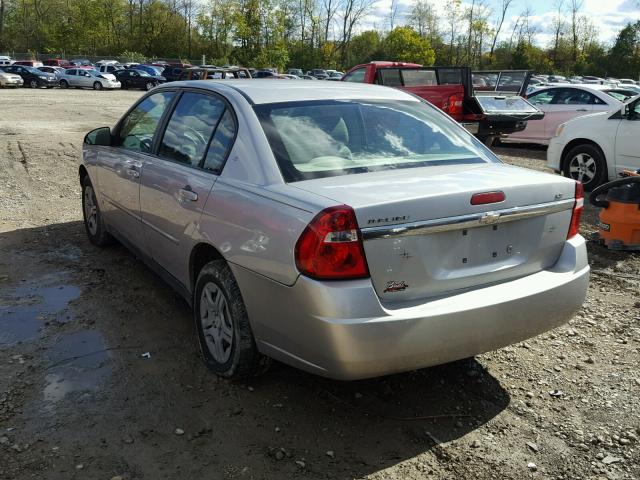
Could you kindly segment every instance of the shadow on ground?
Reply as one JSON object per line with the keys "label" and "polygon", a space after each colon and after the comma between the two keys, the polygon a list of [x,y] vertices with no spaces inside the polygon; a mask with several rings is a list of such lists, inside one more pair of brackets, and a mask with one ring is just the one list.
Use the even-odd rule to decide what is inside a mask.
{"label": "shadow on ground", "polygon": [[[8,460],[8,469],[18,478],[31,478],[31,472],[38,471],[62,478],[100,479],[122,474],[124,478],[290,478],[301,475],[311,478],[359,478],[429,452],[440,462],[447,462],[447,454],[438,443],[454,441],[495,417],[509,404],[509,396],[494,377],[473,360],[387,377],[353,382],[338,382],[317,377],[277,363],[268,373],[245,384],[225,381],[208,372],[198,357],[190,311],[185,302],[122,246],[99,249],[87,243],[81,221],[0,234],[0,269],[8,274],[0,283],[0,297],[6,305],[0,313],[6,335],[0,343],[0,364],[17,355],[27,359],[19,386],[7,385],[8,396],[19,406],[0,419],[14,426],[16,438],[37,439],[31,448]],[[29,334],[17,340],[9,335],[19,331],[26,317],[31,324]],[[58,288],[61,298],[53,307],[48,299]],[[32,294],[26,301],[21,292]]]}

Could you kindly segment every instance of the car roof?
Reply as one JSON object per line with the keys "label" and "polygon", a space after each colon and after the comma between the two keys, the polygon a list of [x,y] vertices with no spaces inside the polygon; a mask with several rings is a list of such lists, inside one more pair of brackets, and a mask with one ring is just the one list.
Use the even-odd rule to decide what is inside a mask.
{"label": "car roof", "polygon": [[207,80],[172,82],[168,86],[193,87],[220,91],[229,88],[239,91],[246,99],[255,104],[303,101],[326,100],[366,99],[420,101],[416,97],[397,89],[375,85],[344,82],[319,82],[311,84],[297,80],[281,80],[240,79],[236,80],[220,82],[215,80]]}

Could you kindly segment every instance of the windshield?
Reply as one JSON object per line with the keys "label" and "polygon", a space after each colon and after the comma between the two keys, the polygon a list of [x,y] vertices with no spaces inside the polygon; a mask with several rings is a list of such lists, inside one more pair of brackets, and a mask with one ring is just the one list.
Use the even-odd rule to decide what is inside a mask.
{"label": "windshield", "polygon": [[380,101],[358,100],[342,101],[325,100],[259,105],[254,107],[285,180],[289,182],[324,177],[393,169],[422,167],[431,165],[499,162],[494,156],[454,122],[432,107],[418,101]]}
{"label": "windshield", "polygon": [[33,74],[40,75],[44,74],[43,73],[42,71],[34,67],[24,67],[26,70]]}
{"label": "windshield", "polygon": [[623,102],[637,94],[629,92],[614,91],[610,91],[606,90],[604,92],[606,93],[610,96],[622,102]]}

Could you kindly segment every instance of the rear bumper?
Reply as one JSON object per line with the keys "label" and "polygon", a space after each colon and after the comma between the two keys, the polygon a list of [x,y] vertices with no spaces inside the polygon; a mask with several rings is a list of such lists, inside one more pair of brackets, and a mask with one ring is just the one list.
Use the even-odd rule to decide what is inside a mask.
{"label": "rear bumper", "polygon": [[237,266],[232,266],[244,298],[259,349],[268,356],[319,375],[346,380],[378,376],[445,363],[499,348],[529,338],[565,323],[581,305],[585,297],[589,278],[589,269],[584,238],[577,236],[567,242],[555,267],[523,278],[413,305],[382,305],[369,279],[340,282],[319,282],[301,276],[293,286],[288,287]]}

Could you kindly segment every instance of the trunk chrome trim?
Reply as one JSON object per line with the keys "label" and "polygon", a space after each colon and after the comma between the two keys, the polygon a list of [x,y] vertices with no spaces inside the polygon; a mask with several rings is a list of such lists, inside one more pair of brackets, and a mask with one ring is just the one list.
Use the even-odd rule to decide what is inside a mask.
{"label": "trunk chrome trim", "polygon": [[363,240],[370,240],[394,237],[424,235],[455,230],[468,229],[504,223],[551,214],[572,209],[576,199],[571,198],[565,200],[499,210],[430,220],[376,227],[361,228]]}

